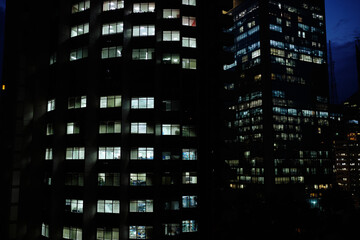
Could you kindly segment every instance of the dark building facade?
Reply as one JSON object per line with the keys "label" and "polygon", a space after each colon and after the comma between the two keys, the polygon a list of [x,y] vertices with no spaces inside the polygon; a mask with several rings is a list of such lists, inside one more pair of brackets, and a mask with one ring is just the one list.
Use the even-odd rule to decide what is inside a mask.
{"label": "dark building facade", "polygon": [[[211,190],[215,163],[218,158],[216,148],[220,140],[218,136],[220,117],[217,113],[219,94],[222,84],[219,80],[223,65],[220,44],[222,9],[228,9],[224,2],[216,3],[199,0],[154,1],[116,0],[84,0],[80,1],[52,1],[45,6],[39,3],[8,3],[7,62],[5,77],[8,83],[7,89],[12,95],[7,100],[16,109],[12,123],[17,133],[10,138],[12,153],[8,156],[12,162],[9,239],[183,239],[197,239],[210,236],[211,222]],[[24,31],[16,31],[11,27],[20,22],[24,24]]]}
{"label": "dark building facade", "polygon": [[228,32],[233,32],[235,41],[234,46],[228,49],[234,52],[235,60],[233,64],[224,66],[225,70],[233,72],[237,75],[235,79],[227,82],[225,87],[234,100],[227,107],[233,114],[233,118],[228,121],[228,127],[234,134],[227,141],[229,149],[227,158],[227,162],[236,172],[236,179],[232,180],[231,187],[236,188],[244,188],[251,185],[265,186],[270,190],[282,186],[289,186],[293,189],[297,186],[308,191],[310,197],[317,197],[317,190],[329,188],[331,181],[332,166],[330,153],[331,145],[329,131],[327,57],[324,1],[234,1],[234,8],[227,13],[233,17],[234,25]]}

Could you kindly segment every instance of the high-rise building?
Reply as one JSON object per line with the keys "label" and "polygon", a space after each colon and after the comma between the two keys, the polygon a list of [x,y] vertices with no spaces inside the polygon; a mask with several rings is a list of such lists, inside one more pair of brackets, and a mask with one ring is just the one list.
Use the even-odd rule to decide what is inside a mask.
{"label": "high-rise building", "polygon": [[12,145],[8,161],[13,161],[11,183],[10,224],[9,239],[113,239],[196,239],[210,237],[211,219],[210,214],[212,177],[218,139],[219,115],[217,111],[219,95],[222,84],[219,78],[223,66],[220,43],[222,10],[226,1],[214,2],[199,0],[160,0],[146,1],[124,0],[84,0],[64,1],[58,0],[44,4],[25,1],[8,1],[7,61],[6,76],[9,91],[15,96],[8,101],[15,109],[12,124],[17,127],[14,136],[8,140]]}
{"label": "high-rise building", "polygon": [[328,188],[331,183],[332,164],[330,150],[328,100],[328,78],[324,0],[312,1],[305,0],[299,1],[269,0],[265,1],[257,0],[245,0],[243,1],[234,1],[234,8],[227,13],[233,17],[234,25],[228,31],[234,34],[235,42],[232,50],[235,56],[235,63],[225,66],[225,70],[236,72],[238,78],[229,80],[225,87],[234,100],[228,105],[228,109],[233,112],[233,119],[229,119],[228,126],[234,134],[227,142],[230,149],[226,158],[228,163],[236,172],[236,177],[230,185],[234,188],[243,188],[250,185],[266,186],[270,191],[277,186],[298,186],[311,192],[311,196],[315,197],[318,189]]}

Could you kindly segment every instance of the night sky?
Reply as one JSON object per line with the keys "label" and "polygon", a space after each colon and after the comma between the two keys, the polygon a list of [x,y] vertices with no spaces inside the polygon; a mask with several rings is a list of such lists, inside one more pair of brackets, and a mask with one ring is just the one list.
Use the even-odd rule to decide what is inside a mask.
{"label": "night sky", "polygon": [[[335,61],[335,76],[337,85],[339,101],[342,102],[356,91],[358,86],[357,81],[355,46],[355,41],[356,37],[360,37],[360,0],[325,0],[326,8],[327,39],[332,41],[333,60]],[[4,20],[2,16],[4,16],[5,0],[0,0],[0,56],[2,55],[3,51],[2,45],[3,39],[3,26]],[[0,58],[0,74],[1,72],[1,67],[2,59]]]}
{"label": "night sky", "polygon": [[357,79],[356,65],[355,42],[356,37],[360,37],[360,0],[325,0],[326,8],[327,39],[332,42],[333,59],[335,62],[335,76],[337,85],[339,101],[342,102],[356,91],[358,86]]}

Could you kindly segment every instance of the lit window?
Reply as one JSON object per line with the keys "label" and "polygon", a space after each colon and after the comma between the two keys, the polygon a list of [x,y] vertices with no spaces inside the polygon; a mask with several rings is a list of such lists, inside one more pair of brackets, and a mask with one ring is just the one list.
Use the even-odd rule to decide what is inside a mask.
{"label": "lit window", "polygon": [[151,226],[129,226],[129,239],[150,239],[152,235],[153,229],[153,227]]}
{"label": "lit window", "polygon": [[43,236],[48,238],[49,236],[49,226],[48,224],[42,223],[41,234]]}
{"label": "lit window", "polygon": [[198,228],[197,224],[195,220],[183,220],[182,223],[182,231],[183,233],[192,232],[197,232],[197,228]]}
{"label": "lit window", "polygon": [[119,133],[121,133],[121,122],[119,121],[107,121],[105,122],[100,122],[99,127],[99,133],[102,134]]}
{"label": "lit window", "polygon": [[197,150],[195,149],[183,149],[182,152],[182,160],[197,160]]}
{"label": "lit window", "polygon": [[88,57],[88,48],[84,47],[85,48],[80,48],[72,50],[71,49],[70,55],[70,59],[68,60],[73,61],[77,60]]}
{"label": "lit window", "polygon": [[53,158],[53,152],[52,148],[46,148],[45,151],[45,160],[52,160]]}
{"label": "lit window", "polygon": [[163,18],[180,18],[180,10],[178,9],[163,9]]}
{"label": "lit window", "polygon": [[97,235],[96,239],[99,240],[119,240],[119,228],[97,228]]}
{"label": "lit window", "polygon": [[163,41],[180,41],[180,32],[178,31],[163,31]]}
{"label": "lit window", "polygon": [[53,124],[52,123],[48,123],[46,126],[46,134],[47,136],[52,135],[53,135],[54,131],[53,130]]}
{"label": "lit window", "polygon": [[84,108],[86,107],[87,101],[86,96],[80,96],[76,97],[69,97],[68,100],[68,109]]}
{"label": "lit window", "polygon": [[84,23],[86,24],[82,24],[75,26],[74,25],[71,29],[71,37],[74,37],[85,34],[89,32],[89,23]]}
{"label": "lit window", "polygon": [[98,155],[98,159],[102,160],[107,159],[120,159],[121,157],[121,147],[99,147]]}
{"label": "lit window", "polygon": [[153,212],[153,200],[131,200],[130,203],[130,212]]}
{"label": "lit window", "polygon": [[47,107],[47,112],[49,112],[55,110],[55,99],[50,99],[52,100],[48,100]]}
{"label": "lit window", "polygon": [[155,36],[155,25],[139,25],[137,26],[133,26],[132,36],[135,37],[151,36]]}
{"label": "lit window", "polygon": [[253,51],[252,54],[252,59],[253,59],[260,56],[261,54],[260,49]]}
{"label": "lit window", "polygon": [[165,223],[167,224],[163,224],[164,228],[164,232],[165,236],[172,236],[179,235],[181,233],[180,224],[172,223]]}
{"label": "lit window", "polygon": [[75,13],[84,11],[90,8],[90,0],[86,0],[88,1],[82,1],[76,4],[72,5],[72,13]]}
{"label": "lit window", "polygon": [[153,109],[154,107],[154,98],[152,97],[142,97],[138,98],[132,98],[131,101],[131,109]]}
{"label": "lit window", "polygon": [[100,108],[108,108],[121,107],[121,97],[120,95],[117,95],[113,96],[104,96],[100,98]]}
{"label": "lit window", "polygon": [[111,0],[109,1],[104,1],[103,4],[103,11],[109,11],[113,10],[120,9],[124,8],[124,0]]}
{"label": "lit window", "polygon": [[133,12],[136,13],[154,12],[155,12],[155,3],[153,2],[149,2],[151,3],[134,3],[133,6]]}
{"label": "lit window", "polygon": [[197,43],[196,38],[186,37],[182,37],[182,46],[185,47],[195,48],[197,47]]}
{"label": "lit window", "polygon": [[183,26],[187,26],[196,27],[196,19],[195,17],[187,16],[183,16],[182,19],[182,24]]}
{"label": "lit window", "polygon": [[185,184],[197,184],[197,176],[196,172],[183,172],[182,177],[182,183]]}
{"label": "lit window", "polygon": [[183,58],[182,61],[182,68],[185,69],[197,69],[197,61],[198,60],[194,59]]}
{"label": "lit window", "polygon": [[50,60],[49,64],[51,65],[57,62],[57,55],[58,54],[54,53],[50,56]]}
{"label": "lit window", "polygon": [[270,30],[280,32],[282,32],[282,27],[278,25],[270,24],[269,26]]}
{"label": "lit window", "polygon": [[98,200],[97,205],[97,212],[100,213],[120,213],[120,201],[118,200]]}
{"label": "lit window", "polygon": [[185,5],[197,6],[196,5],[196,0],[182,0],[182,4]]}
{"label": "lit window", "polygon": [[120,186],[120,173],[98,173],[98,186]]}
{"label": "lit window", "polygon": [[162,62],[165,64],[179,64],[180,62],[180,55],[176,53],[164,53],[162,58]]}
{"label": "lit window", "polygon": [[197,196],[182,196],[182,207],[185,208],[196,208],[197,206]]}
{"label": "lit window", "polygon": [[73,213],[83,213],[83,200],[73,199],[66,199],[65,202],[65,211]]}
{"label": "lit window", "polygon": [[131,133],[134,134],[150,134],[154,133],[154,128],[145,122],[135,122],[131,123]]}
{"label": "lit window", "polygon": [[152,186],[152,175],[149,173],[130,173],[130,186]]}
{"label": "lit window", "polygon": [[153,55],[155,50],[152,48],[147,48],[143,49],[133,49],[132,52],[132,59],[135,60],[149,60],[153,59]]}
{"label": "lit window", "polygon": [[80,130],[79,124],[74,122],[70,122],[68,123],[67,124],[67,134],[79,134]]}
{"label": "lit window", "polygon": [[122,47],[120,46],[117,46],[113,47],[106,47],[102,48],[101,57],[103,59],[112,58],[121,57],[122,55]]}
{"label": "lit window", "polygon": [[154,148],[148,147],[137,147],[139,148],[135,148],[131,149],[130,159],[133,160],[153,160],[154,158]]}
{"label": "lit window", "polygon": [[313,62],[312,57],[308,55],[302,54],[300,54],[299,60],[302,61],[309,62]]}
{"label": "lit window", "polygon": [[122,33],[123,31],[123,22],[112,22],[114,23],[109,23],[103,24],[102,29],[102,35],[109,35],[113,34]]}
{"label": "lit window", "polygon": [[74,227],[64,227],[63,230],[63,236],[61,236],[65,239],[78,240],[82,240],[82,229]]}
{"label": "lit window", "polygon": [[162,124],[162,135],[180,135],[180,125],[178,124]]}
{"label": "lit window", "polygon": [[79,159],[84,159],[85,157],[85,148],[83,147],[68,147],[70,148],[66,148],[66,159],[71,159],[69,160],[74,159],[72,160]]}

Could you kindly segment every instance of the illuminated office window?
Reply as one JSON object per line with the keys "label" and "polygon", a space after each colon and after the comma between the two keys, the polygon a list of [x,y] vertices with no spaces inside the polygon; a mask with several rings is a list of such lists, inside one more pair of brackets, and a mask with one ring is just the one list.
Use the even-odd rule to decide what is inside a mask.
{"label": "illuminated office window", "polygon": [[185,5],[196,6],[196,0],[182,0],[182,4]]}
{"label": "illuminated office window", "polygon": [[130,212],[143,212],[141,213],[149,212],[153,212],[153,200],[131,200],[130,203]]}
{"label": "illuminated office window", "polygon": [[140,25],[136,26],[133,26],[132,32],[132,36],[135,37],[156,36],[155,35],[155,25]]}
{"label": "illuminated office window", "polygon": [[50,99],[52,100],[48,100],[47,107],[47,112],[49,112],[55,110],[55,99]]}
{"label": "illuminated office window", "polygon": [[180,31],[163,31],[163,41],[180,41]]}
{"label": "illuminated office window", "polygon": [[48,238],[49,236],[49,226],[48,224],[42,223],[41,234],[43,236]]}
{"label": "illuminated office window", "polygon": [[197,47],[197,43],[196,38],[186,37],[182,37],[182,46],[184,47],[195,48]]}
{"label": "illuminated office window", "polygon": [[83,200],[73,199],[66,199],[65,202],[65,211],[73,213],[83,213]]}
{"label": "illuminated office window", "polygon": [[85,108],[87,103],[87,99],[86,96],[80,96],[76,97],[69,97],[68,100],[68,109],[74,109],[81,108]]}
{"label": "illuminated office window", "polygon": [[129,226],[129,239],[151,239],[152,237],[153,227],[151,226]]}
{"label": "illuminated office window", "polygon": [[182,152],[182,160],[197,160],[197,150],[195,149],[183,149]]}
{"label": "illuminated office window", "polygon": [[162,58],[162,62],[165,64],[180,64],[180,55],[176,53],[164,53]]}
{"label": "illuminated office window", "polygon": [[73,61],[74,61],[84,58],[88,57],[88,48],[84,47],[85,48],[80,48],[71,50],[70,53],[70,59],[68,60]]}
{"label": "illuminated office window", "polygon": [[131,124],[131,133],[134,134],[150,134],[154,133],[154,128],[147,123],[145,122],[134,122],[132,123]]}
{"label": "illuminated office window", "polygon": [[185,69],[190,69],[194,70],[197,69],[197,60],[195,59],[183,58],[182,61],[182,68]]}
{"label": "illuminated office window", "polygon": [[88,33],[89,33],[89,23],[86,23],[82,24],[71,27],[71,37],[74,37]]}
{"label": "illuminated office window", "polygon": [[149,60],[153,59],[154,51],[155,51],[154,48],[146,48],[142,49],[133,49],[132,52],[132,59],[135,60]]}
{"label": "illuminated office window", "polygon": [[122,46],[116,46],[112,47],[106,47],[102,48],[101,55],[101,57],[102,59],[113,58],[121,57],[122,55]]}
{"label": "illuminated office window", "polygon": [[119,121],[103,121],[105,122],[100,122],[99,127],[99,133],[102,134],[119,133],[121,133],[121,122]]}
{"label": "illuminated office window", "polygon": [[182,196],[182,208],[196,208],[197,206],[197,196]]}
{"label": "illuminated office window", "polygon": [[53,158],[53,149],[51,148],[46,148],[45,151],[45,160],[52,160]]}
{"label": "illuminated office window", "polygon": [[197,173],[195,172],[183,172],[182,177],[182,183],[185,184],[197,184]]}
{"label": "illuminated office window", "polygon": [[97,205],[97,212],[100,213],[114,213],[119,214],[120,212],[120,201],[118,200],[98,200]]}
{"label": "illuminated office window", "polygon": [[102,35],[110,35],[120,33],[124,32],[123,31],[123,22],[111,22],[113,23],[109,23],[103,24],[102,29]]}
{"label": "illuminated office window", "polygon": [[98,159],[102,160],[109,159],[120,159],[121,157],[121,147],[99,147],[98,154]]}
{"label": "illuminated office window", "polygon": [[181,232],[180,224],[176,223],[165,223],[164,225],[163,223],[164,231],[164,235],[167,236],[175,236],[180,234]]}
{"label": "illuminated office window", "polygon": [[152,174],[150,173],[130,173],[130,186],[152,186]]}
{"label": "illuminated office window", "polygon": [[82,230],[81,228],[73,227],[64,227],[63,230],[63,238],[65,239],[78,240],[82,240]]}
{"label": "illuminated office window", "polygon": [[121,101],[122,103],[121,96],[122,95],[117,95],[113,96],[104,96],[100,98],[100,108],[108,108],[121,107]]}
{"label": "illuminated office window", "polygon": [[163,18],[180,18],[180,10],[178,9],[163,9]]}
{"label": "illuminated office window", "polygon": [[70,148],[66,148],[66,159],[69,160],[84,159],[85,157],[85,148],[83,147],[68,147]]}
{"label": "illuminated office window", "polygon": [[98,173],[98,186],[120,186],[120,173]]}
{"label": "illuminated office window", "polygon": [[180,135],[180,124],[162,124],[162,135]]}
{"label": "illuminated office window", "polygon": [[82,1],[72,5],[72,13],[75,13],[84,11],[90,8],[90,0],[86,0],[88,1]]}
{"label": "illuminated office window", "polygon": [[109,1],[104,1],[103,4],[103,11],[109,11],[113,10],[120,9],[124,8],[124,0],[111,0]]}
{"label": "illuminated office window", "polygon": [[187,26],[196,27],[196,17],[187,16],[183,16],[182,19],[182,24],[183,26]]}
{"label": "illuminated office window", "polygon": [[133,160],[153,160],[154,158],[154,148],[148,147],[139,147],[137,148],[132,148],[131,150],[130,159]]}
{"label": "illuminated office window", "polygon": [[155,12],[155,4],[154,2],[150,2],[148,3],[134,3],[133,6],[133,13],[142,13],[151,12]]}
{"label": "illuminated office window", "polygon": [[52,123],[48,123],[46,126],[46,134],[47,136],[52,135],[54,134],[53,125]]}
{"label": "illuminated office window", "polygon": [[132,98],[131,101],[131,109],[153,109],[154,107],[154,97],[140,97],[138,98]]}
{"label": "illuminated office window", "polygon": [[184,233],[193,232],[197,232],[198,228],[197,223],[195,220],[183,220],[182,223],[182,232]]}
{"label": "illuminated office window", "polygon": [[67,132],[65,132],[69,135],[74,134],[79,134],[80,130],[79,124],[75,122],[71,122],[67,123]]}

